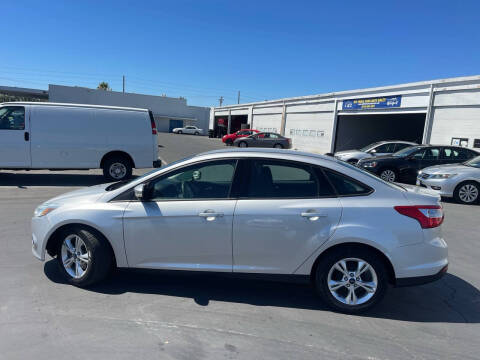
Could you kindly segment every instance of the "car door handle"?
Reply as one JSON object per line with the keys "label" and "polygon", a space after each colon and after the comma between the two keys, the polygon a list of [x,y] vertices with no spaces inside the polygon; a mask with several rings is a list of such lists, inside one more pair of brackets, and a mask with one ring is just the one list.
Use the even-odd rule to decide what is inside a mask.
{"label": "car door handle", "polygon": [[205,211],[198,214],[200,217],[204,217],[209,221],[213,220],[218,217],[223,217],[224,215],[224,213],[219,212],[215,212],[212,210],[205,210]]}
{"label": "car door handle", "polygon": [[24,135],[24,139],[25,141],[29,141],[30,135],[29,137],[29,132],[25,132]]}
{"label": "car door handle", "polygon": [[309,220],[313,221],[317,220],[321,217],[327,217],[327,214],[325,213],[313,211],[305,211],[307,212],[302,212],[301,215],[302,217],[306,217],[310,219]]}

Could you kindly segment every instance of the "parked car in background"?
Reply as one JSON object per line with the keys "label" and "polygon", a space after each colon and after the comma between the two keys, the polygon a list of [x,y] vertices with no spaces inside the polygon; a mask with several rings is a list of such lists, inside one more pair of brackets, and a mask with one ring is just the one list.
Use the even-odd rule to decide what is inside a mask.
{"label": "parked car in background", "polygon": [[173,133],[180,134],[202,135],[203,135],[203,129],[198,128],[195,126],[184,126],[186,127],[178,128],[174,128],[172,131]]}
{"label": "parked car in background", "polygon": [[124,180],[131,176],[133,168],[143,168],[160,167],[161,162],[158,158],[158,144],[157,131],[152,113],[146,109],[88,105],[30,102],[11,102],[0,104],[0,169],[90,169],[101,168],[105,177],[110,180]]}
{"label": "parked car in background", "polygon": [[234,141],[233,145],[239,147],[244,147],[242,148],[251,147],[277,148],[281,149],[282,148],[287,149],[291,148],[291,139],[276,133],[264,132],[260,132],[246,137],[238,138]]}
{"label": "parked car in background", "polygon": [[234,133],[225,135],[222,138],[222,142],[229,146],[233,145],[234,141],[238,138],[246,137],[260,132],[258,130],[250,129],[243,129]]}
{"label": "parked car in background", "polygon": [[69,283],[78,286],[87,286],[103,280],[113,267],[124,267],[157,269],[281,275],[311,282],[324,301],[334,309],[349,313],[364,311],[378,303],[390,285],[399,286],[421,284],[439,279],[448,268],[447,246],[442,237],[443,214],[438,195],[419,187],[402,187],[384,182],[365,171],[333,158],[287,150],[243,149],[233,151],[219,150],[194,156],[174,163],[126,183],[100,185],[59,196],[40,205],[35,211],[32,221],[33,255],[43,261],[47,253],[57,258],[60,271]]}
{"label": "parked car in background", "polygon": [[373,143],[366,146],[358,150],[348,150],[336,152],[334,156],[339,159],[353,164],[356,164],[359,160],[376,156],[388,155],[401,150],[407,147],[412,146],[417,144],[413,142],[402,141],[398,140],[392,140],[390,141],[382,141]]}
{"label": "parked car in background", "polygon": [[419,172],[416,184],[433,190],[443,197],[454,198],[457,202],[467,204],[472,204],[479,201],[480,187],[480,156],[479,156],[460,164],[451,164],[429,167],[425,168]]}
{"label": "parked car in background", "polygon": [[384,180],[390,182],[401,182],[415,184],[419,171],[424,168],[435,165],[461,163],[473,158],[479,154],[475,151],[467,148],[453,146],[433,145],[420,145],[409,147],[388,156],[381,156],[373,158],[362,159],[358,162],[358,166],[379,176]]}

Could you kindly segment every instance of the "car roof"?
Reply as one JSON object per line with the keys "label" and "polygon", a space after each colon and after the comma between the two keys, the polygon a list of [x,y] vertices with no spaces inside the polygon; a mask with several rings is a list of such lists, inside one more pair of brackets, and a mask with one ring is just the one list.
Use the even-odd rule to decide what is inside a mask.
{"label": "car roof", "polygon": [[290,155],[330,161],[335,163],[339,161],[331,156],[322,155],[294,150],[271,148],[273,149],[265,148],[231,148],[229,149],[222,149],[214,150],[198,154],[194,157],[197,157],[206,155],[221,154],[231,154],[232,156],[236,156],[243,157],[241,156],[249,157],[252,153],[256,153],[261,156],[265,154],[267,158],[270,155],[277,155],[281,154],[286,155]]}

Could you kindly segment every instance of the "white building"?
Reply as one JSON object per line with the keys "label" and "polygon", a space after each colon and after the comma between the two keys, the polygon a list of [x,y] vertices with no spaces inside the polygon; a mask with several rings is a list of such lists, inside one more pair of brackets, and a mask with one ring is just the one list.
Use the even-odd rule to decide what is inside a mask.
{"label": "white building", "polygon": [[375,141],[395,139],[436,144],[458,144],[480,150],[480,76],[470,76],[381,87],[338,92],[211,108],[209,128],[217,135],[233,132],[241,128],[252,128],[264,131],[278,132],[292,139],[293,147],[301,150],[322,153],[361,147]]}
{"label": "white building", "polygon": [[206,107],[188,106],[185,98],[175,98],[163,96],[158,96],[93,89],[88,88],[56,85],[49,85],[48,98],[50,102],[63,103],[70,103],[104,105],[127,107],[147,108],[153,112],[158,132],[168,132],[177,127],[181,127],[187,125],[194,125],[205,130],[206,135],[208,127],[210,114],[210,108]]}

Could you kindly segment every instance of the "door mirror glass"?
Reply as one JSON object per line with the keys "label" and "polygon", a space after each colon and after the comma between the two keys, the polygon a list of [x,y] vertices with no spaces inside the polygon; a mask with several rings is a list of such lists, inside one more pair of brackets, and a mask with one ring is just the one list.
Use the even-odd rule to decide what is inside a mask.
{"label": "door mirror glass", "polygon": [[377,150],[375,149],[373,149],[368,152],[372,154],[373,154],[377,152]]}

